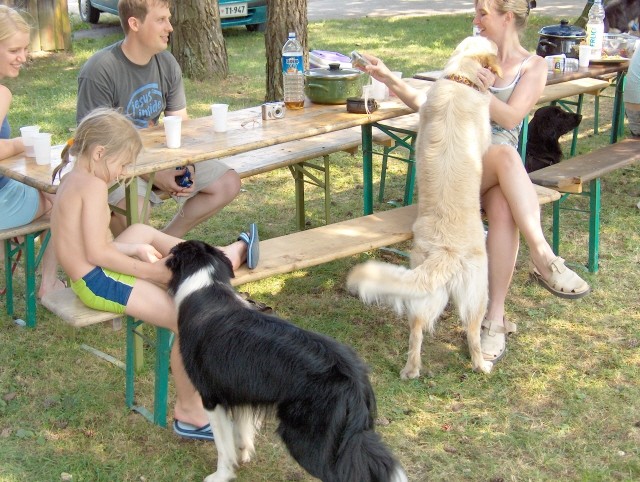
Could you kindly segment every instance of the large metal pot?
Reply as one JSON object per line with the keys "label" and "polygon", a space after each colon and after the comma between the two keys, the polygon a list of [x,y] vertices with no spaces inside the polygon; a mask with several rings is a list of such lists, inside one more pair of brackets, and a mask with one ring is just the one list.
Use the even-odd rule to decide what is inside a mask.
{"label": "large metal pot", "polygon": [[540,36],[536,52],[539,56],[545,57],[545,56],[565,54],[566,57],[574,58],[578,58],[578,47],[580,43],[586,39],[586,33],[584,29],[568,24],[568,20],[562,20],[560,25],[552,25],[541,28],[539,32]]}
{"label": "large metal pot", "polygon": [[305,72],[305,94],[312,102],[322,104],[345,104],[348,97],[360,97],[362,93],[364,74],[359,70],[351,68],[340,68],[340,63],[331,63],[328,68],[313,68]]}

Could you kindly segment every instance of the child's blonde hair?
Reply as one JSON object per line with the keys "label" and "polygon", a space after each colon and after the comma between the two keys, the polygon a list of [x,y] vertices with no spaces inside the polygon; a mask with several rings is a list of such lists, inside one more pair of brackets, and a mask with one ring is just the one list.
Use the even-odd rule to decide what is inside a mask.
{"label": "child's blonde hair", "polygon": [[29,33],[31,28],[29,24],[21,15],[18,11],[9,7],[4,5],[0,5],[0,41],[3,41],[17,33]]}
{"label": "child's blonde hair", "polygon": [[74,133],[74,138],[68,141],[61,154],[61,163],[55,169],[53,173],[53,180],[70,161],[71,155],[77,158],[84,156],[89,158],[91,172],[95,168],[93,160],[90,156],[90,152],[94,147],[99,145],[104,147],[106,155],[104,159],[106,169],[106,158],[125,156],[135,161],[143,147],[139,133],[131,121],[117,110],[109,108],[97,108],[89,113],[80,123]]}

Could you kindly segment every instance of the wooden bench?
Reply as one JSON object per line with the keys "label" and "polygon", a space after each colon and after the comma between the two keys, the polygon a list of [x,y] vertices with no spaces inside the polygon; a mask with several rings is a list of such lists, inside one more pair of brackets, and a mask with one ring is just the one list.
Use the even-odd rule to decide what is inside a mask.
{"label": "wooden bench", "polygon": [[[553,204],[553,248],[555,253],[559,255],[560,229],[560,211],[562,201],[572,194],[581,194],[589,197],[589,243],[588,266],[589,272],[598,272],[601,195],[600,178],[604,175],[637,162],[640,158],[640,138],[629,138],[620,142],[606,146],[586,154],[575,157],[530,173],[530,179],[536,184],[553,189],[564,195]],[[588,190],[585,189],[588,184]]]}
{"label": "wooden bench", "polygon": [[[28,224],[15,228],[0,230],[0,239],[4,244],[4,257],[6,304],[6,311],[9,316],[14,316],[14,304],[13,273],[23,253],[24,253],[25,297],[25,310],[26,326],[30,328],[36,328],[36,271],[40,263],[50,237],[48,229],[50,225],[48,216],[43,216]],[[46,231],[41,241],[40,248],[36,252],[36,239]]]}

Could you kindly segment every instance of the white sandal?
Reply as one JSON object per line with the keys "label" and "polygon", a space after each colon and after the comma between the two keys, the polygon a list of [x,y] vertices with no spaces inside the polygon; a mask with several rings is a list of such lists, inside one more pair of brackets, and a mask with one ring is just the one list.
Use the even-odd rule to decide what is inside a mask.
{"label": "white sandal", "polygon": [[551,272],[549,279],[544,279],[540,272],[536,269],[531,261],[531,276],[543,287],[556,296],[569,299],[577,299],[589,294],[591,290],[588,284],[572,270],[566,267],[564,258],[557,257],[548,265]]}
{"label": "white sandal", "polygon": [[496,363],[503,358],[506,352],[506,337],[508,334],[515,333],[517,329],[516,325],[504,318],[501,324],[497,321],[484,319],[481,326],[481,341],[482,353],[484,360]]}

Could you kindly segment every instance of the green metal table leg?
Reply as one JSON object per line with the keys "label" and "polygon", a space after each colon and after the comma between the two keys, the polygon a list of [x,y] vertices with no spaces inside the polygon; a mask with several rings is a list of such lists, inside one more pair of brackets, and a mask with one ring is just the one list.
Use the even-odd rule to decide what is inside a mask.
{"label": "green metal table leg", "polygon": [[383,149],[383,153],[379,189],[378,202],[382,203],[384,199],[384,192],[386,181],[386,177],[388,158],[389,154],[393,149],[393,147],[388,147],[386,145]]}
{"label": "green metal table leg", "polygon": [[361,126],[362,136],[363,163],[363,212],[365,216],[373,213],[373,174],[372,165],[373,161],[372,140],[372,124],[364,124]]}
{"label": "green metal table leg", "polygon": [[324,174],[324,188],[325,210],[325,223],[330,225],[330,209],[331,205],[330,174],[330,160],[328,155],[323,156]]}
{"label": "green metal table leg", "polygon": [[600,220],[601,194],[600,177],[590,181],[589,204],[590,204],[589,221],[589,247],[588,268],[590,272],[594,273],[598,271],[599,255],[599,242]]}
{"label": "green metal table leg", "polygon": [[[573,131],[572,141],[570,151],[570,155],[571,157],[575,156],[576,152],[578,138],[578,134],[579,126],[576,126]],[[576,114],[581,115],[583,104],[584,94],[579,94],[577,103]]]}
{"label": "green metal table leg", "polygon": [[[126,185],[125,189],[127,226],[140,222],[141,218],[140,217],[141,213],[138,212],[138,195],[137,182],[133,181]],[[142,368],[144,364],[142,339],[139,337],[135,337],[133,341],[135,345],[135,357],[134,364],[136,372],[139,372]],[[149,201],[150,189],[146,190],[143,211],[143,216]],[[153,175],[149,180],[149,186],[153,181]],[[141,219],[144,221],[144,217]]]}
{"label": "green metal table leg", "polygon": [[623,118],[624,114],[624,105],[623,100],[624,86],[626,78],[624,72],[618,72],[616,79],[616,87],[613,106],[612,125],[610,143],[614,143],[617,142],[619,136],[623,135],[623,128],[624,122]]}
{"label": "green metal table leg", "polygon": [[599,111],[600,95],[598,94],[594,96],[594,135],[598,135],[599,131]]}
{"label": "green metal table leg", "polygon": [[290,171],[294,179],[295,193],[296,223],[297,229],[302,231],[305,227],[305,204],[304,181],[304,175],[298,164],[293,166],[289,166]]}
{"label": "green metal table leg", "polygon": [[520,135],[520,143],[519,148],[521,159],[524,164],[526,160],[526,154],[528,138],[528,134],[529,114],[527,114],[524,118]]}
{"label": "green metal table leg", "polygon": [[135,340],[136,336],[134,332],[137,326],[135,320],[130,316],[126,316],[126,343],[125,366],[125,403],[128,408],[133,409],[135,400]]}

